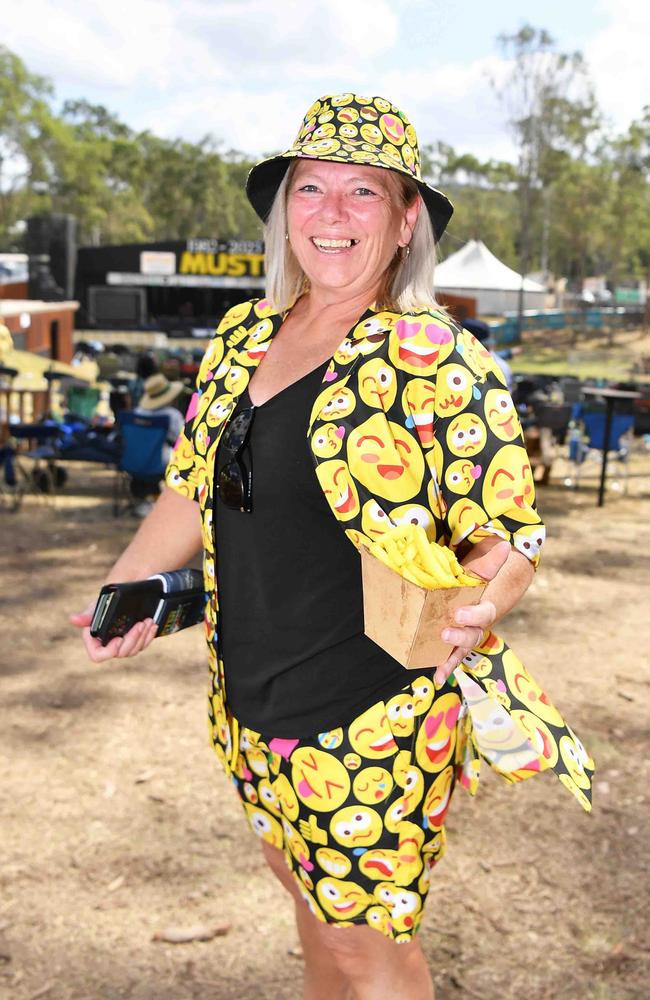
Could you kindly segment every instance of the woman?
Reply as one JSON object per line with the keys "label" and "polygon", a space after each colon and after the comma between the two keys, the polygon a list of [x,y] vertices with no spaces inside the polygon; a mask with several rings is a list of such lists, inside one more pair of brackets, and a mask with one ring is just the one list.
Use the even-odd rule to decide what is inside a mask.
{"label": "woman", "polygon": [[[343,94],[314,102],[290,151],[255,166],[246,185],[251,202],[266,224],[267,299],[237,305],[226,314],[203,360],[194,396],[168,469],[168,488],[110,574],[109,580],[127,580],[182,566],[202,547],[209,602],[206,623],[212,682],[210,709],[215,749],[233,780],[270,868],[293,897],[305,961],[304,998],[431,998],[434,989],[416,936],[432,869],[444,849],[444,820],[456,776],[471,791],[477,786],[479,753],[511,781],[551,766],[587,807],[589,761],[583,749],[522,665],[489,627],[521,598],[530,582],[543,534],[517,418],[499,372],[471,336],[463,333],[435,303],[432,284],[434,249],[453,211],[446,197],[421,181],[416,133],[405,115],[384,99]],[[490,582],[479,605],[460,609],[442,637],[453,647],[447,660],[413,677],[364,635],[358,546],[405,521],[420,524]],[[76,616],[92,660],[133,656],[150,643],[156,631],[148,620],[102,649],[88,636],[88,614]]]}

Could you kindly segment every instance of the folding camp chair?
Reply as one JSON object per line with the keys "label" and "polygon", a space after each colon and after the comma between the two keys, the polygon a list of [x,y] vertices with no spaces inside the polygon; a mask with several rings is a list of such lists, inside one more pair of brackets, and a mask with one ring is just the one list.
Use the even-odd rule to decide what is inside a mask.
{"label": "folding camp chair", "polygon": [[123,510],[134,510],[136,501],[144,496],[159,493],[159,481],[163,478],[166,464],[163,457],[163,453],[169,429],[169,418],[163,415],[142,415],[134,411],[124,410],[117,414],[117,421],[120,429],[121,443],[115,485],[113,510],[115,517]]}
{"label": "folding camp chair", "polygon": [[[584,470],[584,463],[592,457],[603,459],[606,413],[604,409],[580,408],[575,412],[583,428],[583,436],[573,438],[569,444],[569,457],[574,467],[575,473],[572,484],[577,488],[580,480],[580,475]],[[634,414],[612,414],[608,452],[622,464],[624,472],[624,492],[627,493],[628,485],[628,461],[634,425]]]}

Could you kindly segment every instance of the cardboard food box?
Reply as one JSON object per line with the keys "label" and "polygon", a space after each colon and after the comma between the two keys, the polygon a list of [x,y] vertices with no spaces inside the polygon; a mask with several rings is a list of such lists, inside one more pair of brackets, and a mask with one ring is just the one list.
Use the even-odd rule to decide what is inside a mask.
{"label": "cardboard food box", "polygon": [[445,661],[453,646],[439,638],[444,627],[454,624],[454,612],[459,607],[479,603],[486,583],[471,587],[461,587],[430,590],[408,581],[365,549],[361,549],[365,634],[408,669],[429,669]]}

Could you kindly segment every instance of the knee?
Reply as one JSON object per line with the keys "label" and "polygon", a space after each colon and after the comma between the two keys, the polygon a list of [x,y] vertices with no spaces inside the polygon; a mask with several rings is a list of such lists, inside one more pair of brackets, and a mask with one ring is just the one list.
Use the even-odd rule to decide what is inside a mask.
{"label": "knee", "polygon": [[363,977],[368,970],[391,964],[391,959],[397,956],[397,948],[400,956],[406,958],[412,945],[398,945],[372,928],[363,926],[339,927],[319,923],[317,928],[322,945],[339,971],[352,980]]}

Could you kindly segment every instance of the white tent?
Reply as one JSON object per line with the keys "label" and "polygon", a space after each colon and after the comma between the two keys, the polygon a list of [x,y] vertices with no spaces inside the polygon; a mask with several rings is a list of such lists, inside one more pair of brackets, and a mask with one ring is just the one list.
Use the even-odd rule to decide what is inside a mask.
{"label": "white tent", "polygon": [[[497,314],[517,310],[519,293],[522,282],[521,275],[500,261],[481,241],[472,240],[437,266],[435,273],[436,290],[454,295],[476,299],[477,314]],[[524,277],[524,310],[539,310],[545,307],[546,287]]]}

